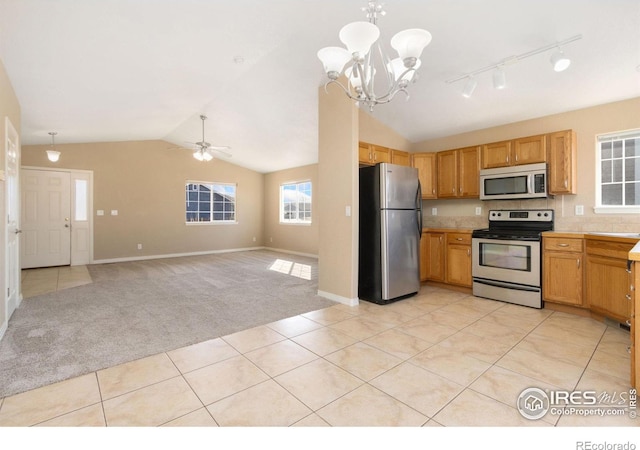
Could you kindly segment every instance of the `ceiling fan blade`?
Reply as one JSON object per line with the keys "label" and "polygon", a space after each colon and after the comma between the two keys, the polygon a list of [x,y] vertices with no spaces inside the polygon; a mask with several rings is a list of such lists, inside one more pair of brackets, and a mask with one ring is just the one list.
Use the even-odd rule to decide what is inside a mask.
{"label": "ceiling fan blade", "polygon": [[228,152],[224,150],[230,150],[230,147],[226,146],[212,146],[207,148],[209,149],[208,150],[218,153],[230,158],[233,156]]}

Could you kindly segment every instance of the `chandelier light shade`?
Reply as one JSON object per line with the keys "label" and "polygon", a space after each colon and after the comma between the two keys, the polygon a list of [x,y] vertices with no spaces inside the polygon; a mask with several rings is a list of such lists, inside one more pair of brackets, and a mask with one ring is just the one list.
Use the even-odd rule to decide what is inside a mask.
{"label": "chandelier light shade", "polygon": [[[328,80],[324,89],[330,84],[338,84],[348,97],[360,104],[364,104],[372,111],[375,105],[391,102],[398,92],[402,92],[408,97],[407,86],[417,80],[416,71],[421,65],[420,57],[425,47],[431,42],[432,36],[428,31],[420,29],[408,29],[395,34],[390,42],[391,46],[398,54],[398,58],[392,59],[385,54],[379,42],[380,30],[376,24],[378,16],[386,15],[378,1],[369,1],[366,7],[362,8],[369,22],[361,21],[348,24],[339,31],[339,39],[347,47],[325,47],[316,54],[323,64]],[[342,74],[348,79],[346,86],[337,80]],[[382,88],[381,92],[375,89]]]}
{"label": "chandelier light shade", "polygon": [[361,59],[369,52],[372,45],[380,37],[380,32],[377,26],[369,22],[353,22],[343,27],[339,33],[339,38],[343,44],[347,47],[348,52],[353,55],[353,59]]}
{"label": "chandelier light shade", "polygon": [[421,55],[425,47],[431,42],[432,38],[431,34],[428,31],[420,29],[408,29],[398,33],[391,39],[390,44],[398,53],[399,57],[407,68],[414,67]]}
{"label": "chandelier light shade", "polygon": [[54,139],[57,134],[57,132],[49,132],[48,134],[50,135],[52,140],[51,147],[49,150],[46,150],[47,157],[49,161],[53,162],[57,162],[59,159],[61,153],[59,151],[55,150],[55,143]]}
{"label": "chandelier light shade", "polygon": [[552,54],[550,61],[553,67],[554,71],[561,72],[567,69],[571,65],[571,60],[565,56],[561,49]]}

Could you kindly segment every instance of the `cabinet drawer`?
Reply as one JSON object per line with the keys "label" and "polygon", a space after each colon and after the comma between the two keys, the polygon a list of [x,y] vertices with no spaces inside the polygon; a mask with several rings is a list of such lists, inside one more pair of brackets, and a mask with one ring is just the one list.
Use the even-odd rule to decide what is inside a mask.
{"label": "cabinet drawer", "polygon": [[467,233],[447,233],[447,244],[471,245],[471,234]]}
{"label": "cabinet drawer", "polygon": [[560,238],[546,237],[543,239],[544,245],[544,250],[551,251],[560,251],[579,252],[583,251],[583,239]]}

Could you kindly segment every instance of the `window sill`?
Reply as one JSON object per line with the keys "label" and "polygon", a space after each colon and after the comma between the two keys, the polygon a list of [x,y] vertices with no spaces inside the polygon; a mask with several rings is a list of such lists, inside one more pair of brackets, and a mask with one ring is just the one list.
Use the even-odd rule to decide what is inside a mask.
{"label": "window sill", "polygon": [[594,212],[597,214],[640,214],[640,206],[601,206],[597,207],[594,207]]}
{"label": "window sill", "polygon": [[311,226],[312,224],[313,223],[305,222],[284,222],[280,221],[279,224],[282,225],[302,226]]}
{"label": "window sill", "polygon": [[219,221],[217,222],[185,222],[185,225],[190,226],[200,226],[219,225],[235,225],[239,223],[236,221]]}

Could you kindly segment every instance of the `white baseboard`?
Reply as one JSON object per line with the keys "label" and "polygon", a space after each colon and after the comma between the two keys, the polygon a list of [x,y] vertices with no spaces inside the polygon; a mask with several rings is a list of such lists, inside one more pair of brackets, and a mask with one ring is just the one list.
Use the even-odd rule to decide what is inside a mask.
{"label": "white baseboard", "polygon": [[6,321],[5,321],[0,328],[0,339],[1,341],[4,335],[7,330],[8,326],[8,322]]}
{"label": "white baseboard", "polygon": [[270,247],[263,247],[263,249],[272,251],[277,252],[290,254],[307,257],[311,258],[318,259],[318,255],[316,254],[312,254],[294,251],[285,249]]}
{"label": "white baseboard", "polygon": [[104,264],[109,263],[124,262],[148,260],[169,258],[191,256],[195,256],[211,254],[217,254],[246,251],[261,250],[267,249],[264,247],[249,247],[247,248],[242,248],[218,250],[197,252],[177,253],[170,254],[156,255],[133,257],[114,258],[110,259],[93,260],[91,264]]}
{"label": "white baseboard", "polygon": [[318,290],[317,295],[342,304],[349,306],[356,306],[360,303],[358,298],[348,298],[324,291]]}

